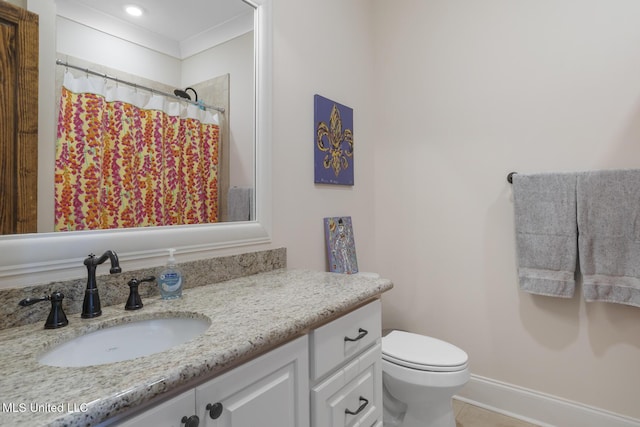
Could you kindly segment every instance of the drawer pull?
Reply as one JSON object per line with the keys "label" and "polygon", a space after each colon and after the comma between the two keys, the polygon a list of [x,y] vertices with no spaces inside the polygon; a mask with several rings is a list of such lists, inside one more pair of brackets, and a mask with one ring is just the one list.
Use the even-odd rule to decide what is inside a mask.
{"label": "drawer pull", "polygon": [[348,409],[345,409],[345,414],[352,415],[357,415],[365,409],[369,402],[370,401],[360,395],[359,400],[361,402],[362,402],[356,411],[352,411]]}
{"label": "drawer pull", "polygon": [[345,335],[344,340],[346,342],[354,342],[359,340],[365,337],[368,333],[368,331],[362,328],[359,328],[358,333],[359,331],[359,335],[357,337],[353,338],[347,337]]}

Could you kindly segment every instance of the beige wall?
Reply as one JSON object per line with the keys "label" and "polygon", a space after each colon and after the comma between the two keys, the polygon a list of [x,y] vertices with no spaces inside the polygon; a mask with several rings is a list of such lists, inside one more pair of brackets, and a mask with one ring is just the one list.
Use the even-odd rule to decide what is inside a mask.
{"label": "beige wall", "polygon": [[375,20],[377,112],[375,163],[375,225],[379,272],[395,281],[395,288],[383,298],[385,327],[403,328],[448,340],[469,352],[472,373],[639,418],[640,360],[640,309],[621,305],[583,302],[580,294],[571,300],[534,296],[518,291],[514,250],[513,209],[506,177],[509,171],[527,172],[584,170],[610,168],[640,167],[640,3],[632,0],[488,0],[473,2],[458,0],[374,0]]}
{"label": "beige wall", "polygon": [[[384,326],[408,329],[448,340],[469,352],[472,373],[640,419],[638,401],[640,346],[640,308],[601,303],[584,303],[579,295],[570,301],[520,293],[516,279],[512,205],[506,176],[510,171],[531,172],[640,167],[640,25],[640,4],[634,0],[485,0],[479,3],[459,0],[274,1],[274,244],[288,246],[288,266],[325,269],[321,217],[331,215],[353,215],[360,270],[377,271],[395,281],[395,288],[383,298]],[[355,108],[356,185],[351,189],[313,185],[313,96],[315,92]]]}
{"label": "beige wall", "polygon": [[[373,159],[377,129],[372,126],[375,95],[373,91],[373,46],[371,22],[372,12],[370,0],[274,0],[274,85],[273,173],[274,213],[273,233],[275,245],[287,246],[288,262],[290,266],[325,270],[325,253],[322,218],[327,216],[350,215],[353,221],[360,270],[375,271],[374,178]],[[313,165],[314,133],[313,105],[314,94],[319,94],[354,109],[355,186],[314,185]]]}

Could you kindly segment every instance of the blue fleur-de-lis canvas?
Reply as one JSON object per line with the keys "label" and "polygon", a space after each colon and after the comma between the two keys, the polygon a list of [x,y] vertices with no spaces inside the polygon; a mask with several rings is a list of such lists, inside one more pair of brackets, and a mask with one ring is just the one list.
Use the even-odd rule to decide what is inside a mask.
{"label": "blue fleur-de-lis canvas", "polygon": [[315,95],[314,100],[315,126],[315,146],[314,151],[315,175],[315,183],[327,184],[354,185],[353,116],[353,109],[325,98],[319,95]]}

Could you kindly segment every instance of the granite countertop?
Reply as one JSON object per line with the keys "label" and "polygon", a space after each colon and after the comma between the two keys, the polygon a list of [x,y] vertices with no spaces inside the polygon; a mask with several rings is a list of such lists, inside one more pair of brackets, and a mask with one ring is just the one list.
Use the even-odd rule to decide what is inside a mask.
{"label": "granite countertop", "polygon": [[[0,330],[0,426],[91,426],[146,402],[170,390],[196,381],[197,377],[210,378],[258,354],[306,333],[312,329],[378,296],[393,286],[389,280],[356,275],[347,275],[299,270],[276,270],[268,272],[185,290],[182,298],[177,300],[143,299],[144,307],[136,311],[125,311],[123,306],[104,307],[102,316],[92,319],[81,319],[79,314],[69,316],[69,326],[60,329],[44,330],[42,323]],[[163,352],[131,360],[103,365],[73,368],[50,367],[39,364],[35,358],[56,344],[103,327],[129,321],[168,316],[207,317],[213,322],[206,332],[190,341]]]}

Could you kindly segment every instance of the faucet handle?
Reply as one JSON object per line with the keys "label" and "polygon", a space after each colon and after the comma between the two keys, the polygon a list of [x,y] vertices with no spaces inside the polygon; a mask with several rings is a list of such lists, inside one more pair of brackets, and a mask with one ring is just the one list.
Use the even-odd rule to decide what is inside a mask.
{"label": "faucet handle", "polygon": [[136,278],[131,279],[128,283],[128,285],[130,288],[130,293],[127,301],[125,305],[125,310],[136,310],[142,308],[143,304],[140,296],[138,291],[138,287],[141,283],[146,282],[151,282],[155,281],[155,276],[148,276],[140,280]]}
{"label": "faucet handle", "polygon": [[64,296],[61,292],[57,291],[48,296],[37,298],[28,298],[24,299],[19,302],[19,306],[29,306],[42,301],[51,301],[51,309],[44,327],[46,329],[53,329],[63,327],[69,323],[62,307],[62,303]]}

